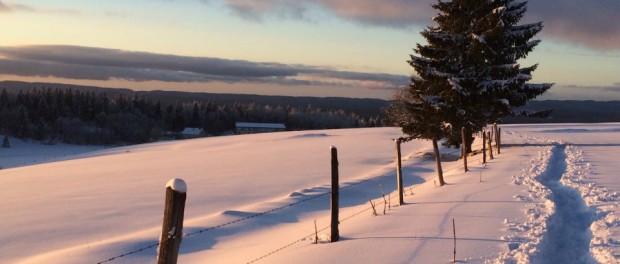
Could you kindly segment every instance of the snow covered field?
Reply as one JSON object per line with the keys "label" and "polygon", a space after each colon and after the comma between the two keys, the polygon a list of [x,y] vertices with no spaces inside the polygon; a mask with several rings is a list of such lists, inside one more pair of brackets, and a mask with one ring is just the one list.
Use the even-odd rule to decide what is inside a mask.
{"label": "snow covered field", "polygon": [[[397,128],[384,128],[289,132],[211,138],[150,144],[100,150],[60,161],[0,170],[0,227],[0,263],[152,263],[156,257],[156,248],[162,216],[165,184],[170,178],[183,178],[188,184],[184,237],[179,263],[409,263],[450,263],[453,256],[452,219],[456,224],[458,262],[469,263],[620,263],[620,183],[618,162],[620,155],[620,124],[564,124],[560,125],[503,125],[503,152],[483,166],[480,154],[469,158],[470,172],[464,173],[461,159],[443,162],[447,186],[435,188],[434,161],[426,155],[431,149],[430,142],[418,141],[402,144],[406,205],[396,206],[393,138],[402,136]],[[329,203],[330,145],[338,147],[341,179],[340,242],[328,243]],[[0,166],[7,168],[4,160],[13,159],[12,164],[28,164],[38,159],[18,154],[21,148],[0,149]],[[382,189],[392,200],[384,216]],[[59,153],[73,154],[69,146],[51,146]],[[379,216],[372,216],[368,198],[376,202]],[[314,220],[320,230],[318,244],[314,244]]]}

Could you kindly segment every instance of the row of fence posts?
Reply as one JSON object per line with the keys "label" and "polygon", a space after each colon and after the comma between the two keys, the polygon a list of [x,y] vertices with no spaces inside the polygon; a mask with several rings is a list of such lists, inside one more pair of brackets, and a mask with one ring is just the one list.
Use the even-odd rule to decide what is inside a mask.
{"label": "row of fence posts", "polygon": [[[177,262],[180,245],[183,235],[183,222],[187,188],[186,183],[181,179],[171,179],[166,186],[166,193],[164,213],[162,229],[158,251],[158,264],[176,264]],[[336,242],[340,239],[339,232],[339,165],[337,151],[337,147],[331,146],[331,222],[330,220],[331,229],[330,242]],[[407,140],[403,138],[394,139],[396,150],[396,170],[399,205],[404,205],[404,192],[402,168],[401,143]],[[486,163],[486,143],[488,143],[489,155],[490,159],[493,159],[493,153],[491,141],[492,136],[491,131],[483,131],[483,163]],[[464,127],[462,130],[462,153],[464,164],[465,172],[468,171],[467,163],[466,142],[466,131]],[[500,153],[501,128],[494,124],[492,130],[494,135],[498,154]]]}
{"label": "row of fence posts", "polygon": [[501,152],[500,153],[501,145],[501,128],[496,125],[498,124],[493,124],[493,125],[490,131],[482,131],[482,140],[483,138],[482,147],[482,152],[483,156],[482,163],[486,165],[487,159],[487,147],[489,151],[489,159],[493,159],[494,158],[493,154],[492,143],[493,135],[495,138],[496,146],[498,156]]}
{"label": "row of fence posts", "polygon": [[[181,243],[183,236],[183,222],[187,188],[185,182],[181,179],[172,179],[166,185],[166,195],[163,222],[158,251],[157,264],[176,264]],[[336,147],[330,146],[331,154],[331,231],[330,242],[336,242],[339,240],[339,180],[339,165]]]}

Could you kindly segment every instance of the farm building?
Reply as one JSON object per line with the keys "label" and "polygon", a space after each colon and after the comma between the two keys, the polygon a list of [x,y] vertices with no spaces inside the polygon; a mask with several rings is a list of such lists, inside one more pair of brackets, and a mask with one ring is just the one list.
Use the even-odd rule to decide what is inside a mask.
{"label": "farm building", "polygon": [[203,135],[203,129],[197,128],[186,127],[181,133],[181,137],[184,138],[195,138],[199,137]]}
{"label": "farm building", "polygon": [[287,127],[283,124],[279,123],[255,123],[241,122],[237,122],[235,132],[237,134],[246,134],[259,133],[272,132],[285,131]]}

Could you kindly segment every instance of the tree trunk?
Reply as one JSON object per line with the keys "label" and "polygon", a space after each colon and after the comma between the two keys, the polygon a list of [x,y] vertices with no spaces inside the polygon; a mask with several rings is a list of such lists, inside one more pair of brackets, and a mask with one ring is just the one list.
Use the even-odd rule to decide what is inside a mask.
{"label": "tree trunk", "polygon": [[461,147],[464,147],[467,154],[472,153],[473,149],[472,150],[472,145],[474,140],[473,131],[470,130],[472,129],[465,129],[465,139],[466,145]]}
{"label": "tree trunk", "polygon": [[441,165],[441,159],[438,146],[437,139],[433,139],[432,141],[436,162],[437,171],[438,175],[439,183],[440,186],[444,186],[445,184],[443,177],[443,173]]}

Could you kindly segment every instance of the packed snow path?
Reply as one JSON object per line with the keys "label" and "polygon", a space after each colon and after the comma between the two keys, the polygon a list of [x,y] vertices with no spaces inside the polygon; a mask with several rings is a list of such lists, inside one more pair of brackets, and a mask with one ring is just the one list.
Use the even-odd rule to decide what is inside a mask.
{"label": "packed snow path", "polygon": [[590,241],[592,236],[589,228],[595,219],[595,213],[587,206],[580,193],[576,190],[562,184],[560,181],[562,177],[567,171],[567,162],[566,145],[554,146],[546,172],[539,176],[538,180],[545,186],[550,189],[553,194],[549,197],[555,206],[555,212],[549,217],[547,225],[547,232],[542,241],[540,247],[539,255],[534,258],[534,263],[594,263],[589,250]]}

